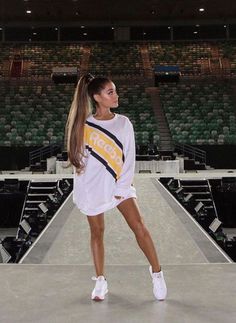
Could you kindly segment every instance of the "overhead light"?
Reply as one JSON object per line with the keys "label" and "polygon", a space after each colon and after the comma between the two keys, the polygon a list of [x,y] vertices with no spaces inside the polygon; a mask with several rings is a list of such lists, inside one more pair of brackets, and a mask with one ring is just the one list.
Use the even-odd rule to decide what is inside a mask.
{"label": "overhead light", "polygon": [[81,27],[82,29],[86,27],[82,25]]}
{"label": "overhead light", "polygon": [[146,35],[146,32],[143,32],[143,35]]}
{"label": "overhead light", "polygon": [[113,27],[110,29],[114,30],[116,28]]}
{"label": "overhead light", "polygon": [[194,34],[198,34],[198,31],[194,31]]}
{"label": "overhead light", "polygon": [[85,33],[83,33],[84,36],[88,36],[87,35],[86,31]]}
{"label": "overhead light", "polygon": [[37,32],[34,32],[33,35],[37,35]]}
{"label": "overhead light", "polygon": [[203,8],[199,8],[200,13],[201,12],[204,12],[206,10]]}
{"label": "overhead light", "polygon": [[224,25],[224,28],[227,28],[227,25]]}
{"label": "overhead light", "polygon": [[1,28],[0,26],[0,30],[3,30],[2,26]]}
{"label": "overhead light", "polygon": [[57,32],[58,28],[57,27],[54,28]]}
{"label": "overhead light", "polygon": [[33,12],[30,10],[26,10],[27,15],[28,14],[31,14]]}
{"label": "overhead light", "polygon": [[197,28],[201,26],[198,24],[195,25]]}

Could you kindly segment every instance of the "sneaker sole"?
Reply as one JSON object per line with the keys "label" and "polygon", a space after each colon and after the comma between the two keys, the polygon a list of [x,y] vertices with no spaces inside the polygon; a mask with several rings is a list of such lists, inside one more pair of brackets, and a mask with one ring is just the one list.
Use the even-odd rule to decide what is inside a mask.
{"label": "sneaker sole", "polygon": [[104,299],[103,297],[103,299],[98,297],[99,296],[95,296],[92,300],[98,302],[105,300]]}

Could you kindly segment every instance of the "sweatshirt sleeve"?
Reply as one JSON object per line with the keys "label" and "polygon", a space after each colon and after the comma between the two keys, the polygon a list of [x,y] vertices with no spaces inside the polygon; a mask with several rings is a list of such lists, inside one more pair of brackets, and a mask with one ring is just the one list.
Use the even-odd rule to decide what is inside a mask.
{"label": "sweatshirt sleeve", "polygon": [[116,183],[116,186],[114,195],[117,196],[124,196],[128,194],[130,190],[130,187],[133,181],[135,166],[135,159],[136,155],[135,146],[135,140],[133,126],[131,122],[127,119],[126,129],[125,134],[125,139],[123,147],[124,155],[124,163],[123,165],[121,174],[119,178]]}

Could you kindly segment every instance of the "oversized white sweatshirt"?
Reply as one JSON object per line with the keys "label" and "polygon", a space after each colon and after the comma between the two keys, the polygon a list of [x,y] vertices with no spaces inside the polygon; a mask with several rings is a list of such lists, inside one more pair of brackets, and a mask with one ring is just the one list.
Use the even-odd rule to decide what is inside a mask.
{"label": "oversized white sweatshirt", "polygon": [[[132,197],[136,197],[136,190],[132,184],[134,175],[135,163],[135,144],[133,126],[128,118],[116,113],[112,120],[97,120],[91,114],[87,119],[85,126],[84,138],[85,146],[85,153],[86,157],[84,158],[85,170],[80,175],[74,174],[74,181],[73,200],[82,213],[89,215],[97,215],[115,207],[125,199]],[[122,196],[122,199],[116,199],[115,196]]]}

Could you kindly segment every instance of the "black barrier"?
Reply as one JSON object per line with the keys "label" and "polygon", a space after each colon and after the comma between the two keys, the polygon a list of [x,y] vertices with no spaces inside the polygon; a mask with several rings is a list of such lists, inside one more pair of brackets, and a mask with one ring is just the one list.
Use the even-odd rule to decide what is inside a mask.
{"label": "black barrier", "polygon": [[55,67],[52,72],[51,77],[53,81],[55,84],[66,83],[71,83],[75,84],[78,82],[79,72],[78,74],[78,69],[75,67]]}
{"label": "black barrier", "polygon": [[180,71],[179,66],[166,66],[158,65],[154,67],[155,81],[155,86],[158,86],[160,82],[161,83],[179,82],[180,78]]}

